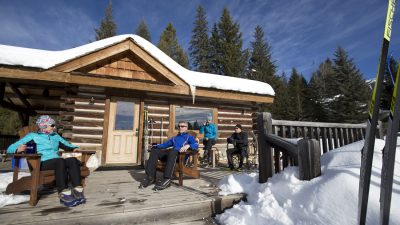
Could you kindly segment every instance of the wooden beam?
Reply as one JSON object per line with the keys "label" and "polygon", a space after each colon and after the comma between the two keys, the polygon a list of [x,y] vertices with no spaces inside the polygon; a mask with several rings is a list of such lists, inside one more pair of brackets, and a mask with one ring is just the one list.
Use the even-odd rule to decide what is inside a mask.
{"label": "wooden beam", "polygon": [[5,101],[0,101],[0,106],[3,106],[1,107],[6,108],[13,111],[20,112],[24,112],[29,115],[36,115],[36,112],[31,109],[30,109],[16,105],[13,104]]}
{"label": "wooden beam", "polygon": [[32,109],[33,108],[31,104],[28,102],[26,98],[22,93],[14,84],[10,83],[8,83],[8,84],[12,90],[17,96],[21,101],[28,109]]}
{"label": "wooden beam", "polygon": [[[1,68],[0,66],[0,77],[5,78],[31,80],[35,79],[36,80],[49,81],[63,83],[82,85],[90,84],[94,86],[116,88],[142,91],[169,94],[174,94],[186,96],[190,95],[189,87],[185,86],[178,86],[168,85],[138,81],[133,81],[129,79],[125,79],[116,77],[98,76],[89,74],[73,73],[68,73],[52,71],[31,71],[19,69]],[[234,100],[239,102],[273,103],[274,96],[263,95],[248,93],[228,91],[213,89],[197,88],[196,93],[196,97],[203,97],[224,100]]]}
{"label": "wooden beam", "polygon": [[143,146],[143,140],[144,122],[144,100],[142,99],[140,99],[140,103],[139,118],[139,127],[138,144],[138,150],[137,161],[140,166],[142,163],[142,154],[144,149]]}
{"label": "wooden beam", "polygon": [[177,85],[186,86],[188,89],[188,84],[184,81],[181,78],[171,71],[152,56],[139,46],[135,43],[132,41],[130,41],[130,50],[144,61],[153,67],[156,71],[160,73]]}
{"label": "wooden beam", "polygon": [[102,49],[87,54],[71,60],[51,68],[51,70],[63,72],[70,72],[96,62],[103,60],[107,58],[125,51],[129,49],[129,45],[130,44],[125,41],[118,43],[111,46],[108,46]]}
{"label": "wooden beam", "polygon": [[101,156],[101,165],[105,165],[106,161],[107,150],[108,142],[108,130],[109,126],[110,108],[110,98],[107,98],[105,102],[105,106],[104,108],[105,112],[104,112],[103,131],[102,149]]}
{"label": "wooden beam", "polygon": [[196,92],[196,96],[206,97],[218,99],[229,99],[239,101],[245,101],[252,102],[250,101],[261,103],[273,103],[275,97],[271,96],[261,95],[257,94],[247,93],[239,93],[231,91],[214,90],[210,90],[199,88],[197,88]]}

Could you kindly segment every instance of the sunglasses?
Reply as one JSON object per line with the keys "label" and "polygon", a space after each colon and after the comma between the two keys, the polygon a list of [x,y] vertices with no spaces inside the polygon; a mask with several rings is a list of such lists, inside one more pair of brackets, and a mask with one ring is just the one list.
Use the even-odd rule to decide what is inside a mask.
{"label": "sunglasses", "polygon": [[236,129],[240,129],[237,127],[233,128]]}
{"label": "sunglasses", "polygon": [[183,126],[179,125],[178,127],[181,128],[186,127],[188,126]]}
{"label": "sunglasses", "polygon": [[56,125],[55,124],[51,124],[50,127],[55,127]]}

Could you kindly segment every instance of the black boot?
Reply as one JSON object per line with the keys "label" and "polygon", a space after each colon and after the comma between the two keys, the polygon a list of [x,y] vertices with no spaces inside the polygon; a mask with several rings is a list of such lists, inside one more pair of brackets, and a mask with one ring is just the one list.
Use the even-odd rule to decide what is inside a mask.
{"label": "black boot", "polygon": [[167,178],[165,178],[161,181],[158,181],[155,185],[154,190],[163,190],[169,187],[171,183],[171,179]]}
{"label": "black boot", "polygon": [[146,176],[141,182],[140,186],[139,187],[140,189],[145,188],[155,183],[156,179],[152,177],[148,176]]}

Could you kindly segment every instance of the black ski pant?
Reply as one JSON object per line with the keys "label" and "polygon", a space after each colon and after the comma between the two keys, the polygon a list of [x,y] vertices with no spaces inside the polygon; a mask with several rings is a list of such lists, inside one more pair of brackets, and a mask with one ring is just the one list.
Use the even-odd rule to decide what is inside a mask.
{"label": "black ski pant", "polygon": [[204,159],[207,159],[208,162],[213,162],[211,161],[212,159],[212,155],[213,155],[211,150],[212,148],[212,146],[216,144],[216,141],[213,139],[209,139],[207,140],[203,139],[204,151]]}
{"label": "black ski pant", "polygon": [[150,153],[149,159],[148,159],[146,168],[145,170],[147,175],[153,178],[157,177],[156,176],[156,172],[157,162],[159,160],[166,162],[166,165],[164,173],[164,178],[169,179],[172,177],[173,171],[176,164],[177,158],[179,154],[179,152],[173,149],[163,149],[153,148]]}
{"label": "black ski pant", "polygon": [[241,148],[240,148],[234,147],[236,148],[227,149],[227,157],[229,166],[232,170],[234,168],[232,156],[235,154],[238,154],[239,156],[239,168],[242,168],[243,164],[243,161],[246,156],[247,158],[247,149],[243,147]]}
{"label": "black ski pant", "polygon": [[73,187],[80,186],[81,184],[80,169],[80,161],[74,157],[64,159],[62,158],[57,158],[51,159],[41,162],[40,170],[44,171],[45,170],[55,170],[56,187],[57,187],[58,192],[62,192],[63,190],[68,188],[68,181],[69,179]]}

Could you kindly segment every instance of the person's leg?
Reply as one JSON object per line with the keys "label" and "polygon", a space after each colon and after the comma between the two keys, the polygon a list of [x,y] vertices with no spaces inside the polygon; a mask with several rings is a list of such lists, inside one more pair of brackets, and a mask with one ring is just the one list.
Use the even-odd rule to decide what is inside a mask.
{"label": "person's leg", "polygon": [[172,149],[168,151],[168,153],[165,170],[164,173],[164,179],[171,179],[172,175],[173,172],[176,165],[177,158],[179,154],[179,152],[175,150]]}
{"label": "person's leg", "polygon": [[208,163],[213,162],[211,161],[212,159],[212,150],[211,152],[212,145],[212,141],[210,138],[208,141],[207,139],[204,143],[205,148],[207,152],[207,159]]}
{"label": "person's leg", "polygon": [[68,188],[68,183],[65,161],[63,158],[56,158],[48,160],[42,162],[41,165],[41,169],[42,171],[47,170],[55,170],[55,177],[57,190],[59,193],[63,191]]}
{"label": "person's leg", "polygon": [[68,169],[69,180],[71,181],[72,187],[82,186],[81,185],[80,166],[80,162],[77,158],[73,157],[71,157],[65,159],[66,168]]}
{"label": "person's leg", "polygon": [[227,156],[229,168],[232,170],[234,169],[232,155],[238,150],[234,148],[230,148],[232,149],[227,149]]}
{"label": "person's leg", "polygon": [[207,146],[207,142],[204,138],[203,141],[204,149],[203,147],[204,151],[203,158],[203,163],[207,163],[209,162],[208,159],[209,152]]}
{"label": "person's leg", "polygon": [[57,190],[59,194],[60,203],[61,203],[68,207],[73,207],[79,204],[79,202],[72,194],[71,190],[68,189],[68,181],[66,163],[64,159],[62,158],[57,158],[53,159],[47,160],[41,163],[41,170],[55,170],[55,175]]}
{"label": "person's leg", "polygon": [[83,192],[83,188],[81,185],[80,166],[80,162],[77,158],[73,157],[71,157],[65,159],[66,166],[68,170],[69,179],[73,188],[71,190],[72,196],[79,201],[80,204],[86,202],[86,199]]}
{"label": "person's leg", "polygon": [[153,148],[150,153],[149,160],[148,158],[147,164],[145,170],[147,176],[154,178],[156,177],[156,170],[157,162],[160,158],[161,160],[161,153],[162,155],[161,149],[155,148]]}

